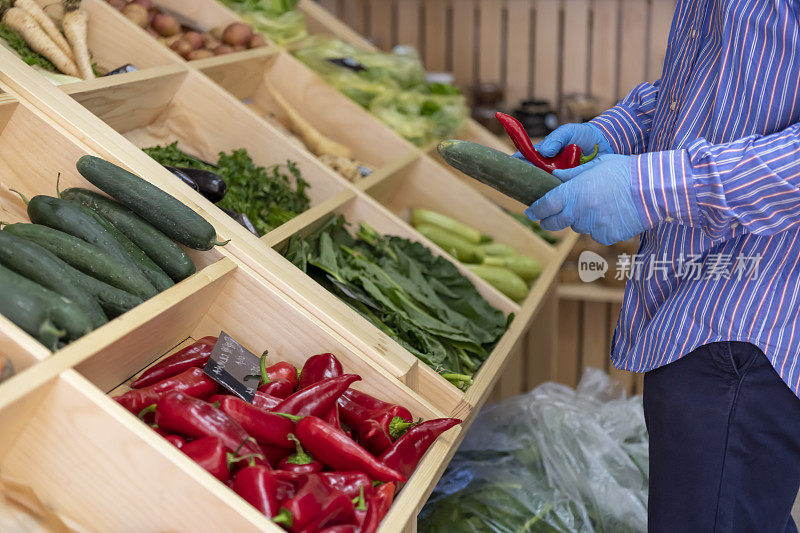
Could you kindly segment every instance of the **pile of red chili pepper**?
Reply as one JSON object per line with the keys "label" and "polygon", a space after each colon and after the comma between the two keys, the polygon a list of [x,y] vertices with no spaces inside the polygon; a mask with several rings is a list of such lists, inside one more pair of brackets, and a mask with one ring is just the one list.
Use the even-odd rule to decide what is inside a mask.
{"label": "pile of red chili pepper", "polygon": [[424,454],[440,434],[461,422],[455,418],[415,422],[409,410],[348,387],[361,376],[345,373],[336,357],[328,352],[310,357],[300,371],[286,361],[267,366],[267,354],[261,358],[261,383],[252,404],[230,394],[203,372],[217,339],[208,336],[153,365],[131,384],[132,390],[114,399],[154,428],[161,435],[272,520],[292,532],[373,533],[390,508],[395,493],[413,472]]}
{"label": "pile of red chili pepper", "polygon": [[510,115],[498,111],[494,116],[501,124],[517,149],[530,163],[550,173],[557,169],[570,169],[590,161],[599,153],[599,145],[595,145],[594,151],[588,155],[583,155],[582,149],[577,144],[570,144],[564,147],[557,155],[550,157],[543,156],[536,150],[523,125],[517,119]]}

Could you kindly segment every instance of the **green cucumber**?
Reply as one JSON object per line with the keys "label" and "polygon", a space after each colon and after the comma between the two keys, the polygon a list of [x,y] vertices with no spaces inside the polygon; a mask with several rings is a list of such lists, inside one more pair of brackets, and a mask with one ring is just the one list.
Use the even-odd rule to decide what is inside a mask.
{"label": "green cucumber", "polygon": [[112,199],[90,190],[79,188],[70,188],[61,193],[62,198],[71,201],[80,203],[88,207],[106,219],[117,229],[132,241],[154,262],[176,282],[183,280],[196,272],[196,268],[191,258],[182,248],[161,232],[129,209],[123,206]]}
{"label": "green cucumber", "polygon": [[90,319],[78,305],[57,293],[45,288],[4,266],[0,266],[0,313],[16,324],[51,350],[55,351],[62,341],[76,340],[92,330]]}
{"label": "green cucumber", "polygon": [[123,269],[119,274],[133,281],[140,288],[134,294],[146,298],[155,296],[158,292],[140,270],[137,264],[125,248],[94,218],[93,214],[86,213],[78,206],[62,199],[39,195],[32,198],[28,205],[28,215],[32,223],[45,225],[54,229],[70,234],[98,247],[118,260]]}
{"label": "green cucumber", "polygon": [[157,265],[135,244],[117,229],[107,220],[100,215],[84,205],[77,203],[76,205],[88,215],[92,217],[121,245],[136,264],[139,269],[155,288],[160,292],[164,291],[175,284],[168,275]]}
{"label": "green cucumber", "polygon": [[467,265],[469,269],[488,283],[513,300],[518,301],[524,300],[529,291],[528,287],[524,280],[510,270],[505,268],[493,266],[479,265]]}
{"label": "green cucumber", "polygon": [[411,222],[414,227],[424,224],[434,225],[446,230],[452,234],[457,235],[474,244],[480,244],[482,236],[479,231],[456,220],[436,212],[425,209],[414,209],[411,214]]}
{"label": "green cucumber", "polygon": [[469,176],[526,205],[530,205],[562,183],[559,179],[531,164],[494,149],[473,142],[458,140],[444,140],[438,146],[438,151],[447,163]]}
{"label": "green cucumber", "polygon": [[76,277],[76,282],[88,293],[94,296],[108,318],[112,319],[121,315],[137,306],[143,302],[142,298],[110,285],[74,269]]}
{"label": "green cucumber", "polygon": [[212,225],[184,204],[164,191],[126,170],[96,156],[84,155],[77,161],[76,168],[85,179],[146,220],[170,238],[193,249],[200,250],[208,250],[217,245],[223,245],[228,242],[216,241],[216,233]]}
{"label": "green cucumber", "polygon": [[533,257],[521,255],[512,255],[500,257],[487,257],[482,264],[489,266],[496,266],[506,268],[517,274],[524,280],[529,282],[535,279],[541,274],[542,270],[541,264]]}
{"label": "green cucumber", "polygon": [[[137,269],[117,259],[107,252],[79,238],[43,225],[18,223],[5,226],[2,230],[38,244],[78,270],[112,286],[145,299],[151,297],[155,290]],[[134,277],[146,281],[146,286],[134,279]],[[132,273],[133,277],[128,277],[127,273]]]}
{"label": "green cucumber", "polygon": [[502,243],[489,243],[479,245],[487,256],[491,256],[498,257],[516,255],[516,250],[510,246]]}
{"label": "green cucumber", "polygon": [[479,246],[468,241],[459,235],[451,233],[441,227],[428,224],[421,224],[415,228],[427,238],[462,262],[469,263],[481,263],[484,258],[484,253]]}
{"label": "green cucumber", "polygon": [[99,327],[108,321],[97,300],[83,289],[77,282],[74,275],[75,270],[53,254],[35,243],[21,238],[7,232],[0,231],[0,265],[4,266],[47,288],[69,299],[78,305],[87,315],[91,321],[93,328]]}

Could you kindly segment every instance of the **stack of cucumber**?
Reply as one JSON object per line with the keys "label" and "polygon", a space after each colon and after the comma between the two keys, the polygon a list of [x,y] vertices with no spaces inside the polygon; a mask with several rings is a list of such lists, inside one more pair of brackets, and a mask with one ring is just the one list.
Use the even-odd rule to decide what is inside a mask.
{"label": "stack of cucumber", "polygon": [[31,223],[8,224],[0,232],[0,312],[51,350],[56,350],[193,274],[196,266],[188,255],[174,240],[192,249],[205,250],[224,243],[216,241],[216,232],[210,224],[178,200],[124,169],[94,156],[84,156],[75,164],[81,175],[112,198],[81,188],[71,188],[54,197],[38,195],[28,200],[23,197]]}
{"label": "stack of cucumber", "polygon": [[469,269],[510,298],[516,301],[522,301],[527,295],[531,284],[541,273],[541,265],[535,258],[519,254],[511,247],[505,244],[492,242],[492,238],[481,234],[478,230],[439,213],[425,209],[415,209],[411,215],[411,223],[419,232],[466,265]]}

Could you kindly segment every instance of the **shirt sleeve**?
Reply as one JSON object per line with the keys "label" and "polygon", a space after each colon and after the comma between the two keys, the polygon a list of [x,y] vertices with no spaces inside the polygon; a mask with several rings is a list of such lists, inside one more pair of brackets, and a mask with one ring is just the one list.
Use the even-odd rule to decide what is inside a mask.
{"label": "shirt sleeve", "polygon": [[703,139],[694,140],[686,149],[648,153],[630,158],[633,194],[642,222],[652,228],[661,221],[674,221],[701,228],[713,239],[720,239],[730,235],[740,225],[745,232],[761,235],[771,235],[800,225],[800,122],[772,135],[746,137],[732,142],[714,145]]}
{"label": "shirt sleeve", "polygon": [[616,154],[630,155],[645,152],[659,92],[660,80],[653,83],[644,83],[637,86],[615,106],[589,122],[601,130]]}

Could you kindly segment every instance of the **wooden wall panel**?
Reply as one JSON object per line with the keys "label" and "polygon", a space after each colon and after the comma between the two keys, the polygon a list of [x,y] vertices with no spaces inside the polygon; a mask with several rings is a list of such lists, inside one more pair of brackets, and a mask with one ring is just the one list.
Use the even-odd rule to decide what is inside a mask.
{"label": "wooden wall panel", "polygon": [[477,58],[476,23],[477,0],[453,0],[452,5],[453,47],[452,67],[455,81],[462,88],[473,86],[477,82],[476,69]]}
{"label": "wooden wall panel", "polygon": [[503,14],[504,2],[500,0],[479,0],[479,52],[478,73],[480,81],[487,82],[502,83],[503,61]]}
{"label": "wooden wall panel", "polygon": [[526,98],[530,93],[532,80],[530,66],[534,57],[532,53],[533,39],[533,34],[531,26],[534,11],[530,0],[507,0],[507,33],[505,37],[506,47],[506,75],[505,84],[507,102],[517,102]]}

